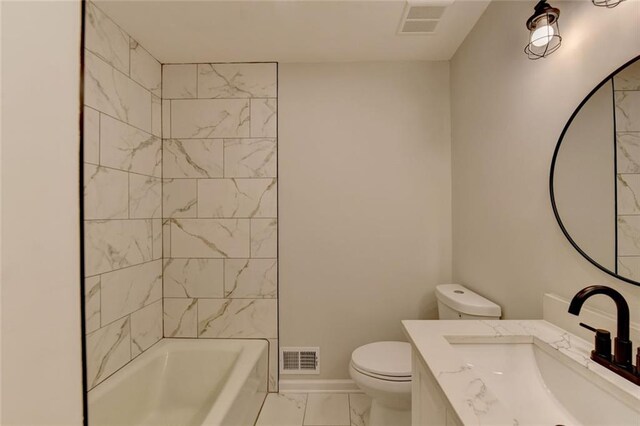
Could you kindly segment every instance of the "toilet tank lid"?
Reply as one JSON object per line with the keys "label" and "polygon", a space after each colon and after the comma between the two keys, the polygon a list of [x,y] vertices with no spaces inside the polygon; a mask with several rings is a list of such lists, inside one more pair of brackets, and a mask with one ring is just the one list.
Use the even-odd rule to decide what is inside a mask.
{"label": "toilet tank lid", "polygon": [[500,306],[472,291],[458,284],[443,284],[436,287],[436,296],[438,300],[458,312],[470,315],[492,317],[501,317],[501,310]]}

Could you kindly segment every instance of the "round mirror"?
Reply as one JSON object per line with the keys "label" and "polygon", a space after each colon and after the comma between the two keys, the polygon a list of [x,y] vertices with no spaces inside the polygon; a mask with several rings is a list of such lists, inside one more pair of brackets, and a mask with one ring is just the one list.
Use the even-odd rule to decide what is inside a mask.
{"label": "round mirror", "polygon": [[640,55],[618,69],[594,89],[577,108],[565,126],[555,150],[551,166],[550,183],[551,200],[555,215],[562,230],[571,243],[583,256],[600,269],[627,282],[640,285]]}

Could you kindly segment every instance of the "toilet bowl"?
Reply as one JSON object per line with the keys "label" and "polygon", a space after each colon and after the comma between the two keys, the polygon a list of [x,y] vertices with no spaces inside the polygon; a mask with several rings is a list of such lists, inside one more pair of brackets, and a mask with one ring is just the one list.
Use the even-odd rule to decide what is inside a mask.
{"label": "toilet bowl", "polygon": [[[353,351],[349,367],[350,376],[362,391],[373,399],[369,419],[370,426],[409,426],[411,422],[411,348],[408,342],[385,341],[370,343],[359,347]],[[436,287],[439,319],[500,319],[501,308],[487,299],[458,284],[443,284]]]}
{"label": "toilet bowl", "polygon": [[411,392],[411,349],[409,344],[405,342],[386,341],[372,343],[359,347],[353,352],[349,368],[350,375],[362,391],[373,399],[369,419],[370,426],[399,425],[410,424]]}

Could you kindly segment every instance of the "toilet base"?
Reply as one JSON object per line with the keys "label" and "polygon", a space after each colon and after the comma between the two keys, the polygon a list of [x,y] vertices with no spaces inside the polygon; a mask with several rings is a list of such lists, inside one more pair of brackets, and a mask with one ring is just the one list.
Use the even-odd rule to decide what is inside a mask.
{"label": "toilet base", "polygon": [[411,426],[411,409],[403,410],[394,409],[383,405],[379,403],[374,399],[372,402],[369,419],[369,426]]}

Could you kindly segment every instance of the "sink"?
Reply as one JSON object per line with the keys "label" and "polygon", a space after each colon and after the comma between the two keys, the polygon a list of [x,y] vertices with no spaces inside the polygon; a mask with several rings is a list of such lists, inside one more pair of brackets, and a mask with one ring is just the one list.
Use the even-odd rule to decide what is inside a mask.
{"label": "sink", "polygon": [[621,377],[590,359],[593,342],[584,340],[544,320],[406,320],[401,323],[412,346],[413,398],[413,423],[423,425],[521,425],[617,425],[640,426],[640,387]]}
{"label": "sink", "polygon": [[518,419],[527,424],[562,425],[629,425],[640,424],[640,413],[623,402],[624,396],[616,395],[616,389],[607,389],[606,384],[598,383],[597,375],[582,367],[577,368],[576,363],[538,339],[525,343],[501,343],[495,339],[490,343],[471,343],[449,342],[468,368],[474,371],[499,400],[511,408]]}

